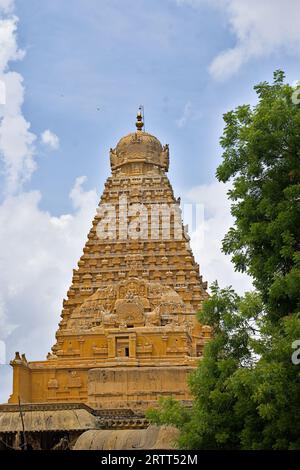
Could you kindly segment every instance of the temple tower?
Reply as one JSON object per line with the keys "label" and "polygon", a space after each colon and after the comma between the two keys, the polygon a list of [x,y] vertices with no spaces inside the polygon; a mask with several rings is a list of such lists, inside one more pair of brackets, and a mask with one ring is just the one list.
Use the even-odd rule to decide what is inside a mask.
{"label": "temple tower", "polygon": [[169,149],[167,145],[163,146],[157,138],[143,130],[143,117],[139,111],[135,131],[120,139],[115,149],[110,150],[111,174],[108,178],[77,269],[73,271],[72,284],[63,303],[63,308],[54,346],[45,361],[27,362],[26,357],[17,353],[11,364],[14,370],[14,383],[10,403],[17,403],[19,396],[23,403],[85,403],[96,409],[126,408],[143,409],[152,404],[161,396],[173,396],[184,401],[190,398],[186,382],[187,374],[195,367],[202,354],[204,343],[210,338],[210,329],[199,324],[195,315],[207,297],[206,284],[202,280],[191,250],[188,235],[182,223],[179,201],[175,199],[167,174],[169,163]]}

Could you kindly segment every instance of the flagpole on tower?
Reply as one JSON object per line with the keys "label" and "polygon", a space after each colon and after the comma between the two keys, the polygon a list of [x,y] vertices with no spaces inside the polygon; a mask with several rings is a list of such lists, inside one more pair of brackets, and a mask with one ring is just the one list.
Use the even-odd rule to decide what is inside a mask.
{"label": "flagpole on tower", "polygon": [[145,106],[141,105],[139,106],[139,110],[142,116],[144,126],[143,124],[143,130],[145,133],[145,118],[144,107]]}

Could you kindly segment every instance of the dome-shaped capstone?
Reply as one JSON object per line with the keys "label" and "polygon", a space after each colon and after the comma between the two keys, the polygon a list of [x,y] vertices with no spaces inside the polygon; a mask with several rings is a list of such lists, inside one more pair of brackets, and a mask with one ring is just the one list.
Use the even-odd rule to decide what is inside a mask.
{"label": "dome-shaped capstone", "polygon": [[168,171],[169,163],[169,150],[168,145],[163,146],[156,137],[142,130],[143,123],[140,113],[137,116],[137,131],[129,134],[121,138],[115,149],[110,149],[110,158],[112,170],[114,170],[126,164],[143,163],[153,165],[160,167],[166,171]]}

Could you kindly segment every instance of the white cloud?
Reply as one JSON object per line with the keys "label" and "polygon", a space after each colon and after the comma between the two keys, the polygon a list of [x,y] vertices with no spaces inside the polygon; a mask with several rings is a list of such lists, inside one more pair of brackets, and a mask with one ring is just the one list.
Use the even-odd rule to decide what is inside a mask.
{"label": "white cloud", "polygon": [[8,195],[14,193],[20,189],[25,181],[29,179],[36,167],[34,156],[34,147],[35,135],[30,132],[30,124],[27,122],[22,113],[22,108],[24,97],[23,79],[21,75],[15,72],[9,71],[8,67],[11,61],[22,59],[25,53],[19,49],[17,43],[16,31],[18,19],[10,13],[15,2],[0,0],[0,80],[5,91],[5,102],[0,109],[0,155],[4,168],[4,172],[6,179],[5,191]]}
{"label": "white cloud", "polygon": [[54,150],[58,149],[60,144],[58,136],[54,133],[47,129],[41,135],[41,140],[43,144]]}
{"label": "white cloud", "polygon": [[190,101],[188,101],[185,105],[181,116],[176,122],[177,127],[181,128],[184,127],[188,120],[191,115],[192,110],[192,106]]}
{"label": "white cloud", "polygon": [[224,11],[227,16],[229,27],[235,38],[235,44],[232,48],[222,51],[212,62],[209,69],[211,74],[215,79],[220,80],[226,79],[239,70],[241,66],[252,59],[259,58],[269,55],[274,52],[283,51],[288,54],[298,56],[300,55],[300,30],[299,26],[300,6],[299,0],[217,0],[210,1],[205,0],[176,0],[180,4],[187,4],[194,7],[200,7],[206,5],[215,7]]}
{"label": "white cloud", "polygon": [[193,120],[201,118],[202,116],[201,112],[197,111],[194,110],[191,101],[187,101],[184,106],[182,114],[176,121],[176,125],[178,128],[182,128],[187,124],[189,120]]}
{"label": "white cloud", "polygon": [[0,12],[1,12],[8,13],[13,10],[14,6],[14,0],[0,0]]}
{"label": "white cloud", "polygon": [[[6,339],[9,360],[16,349],[25,352],[30,359],[42,359],[54,343],[54,333],[57,327],[63,299],[71,282],[72,272],[82,252],[87,233],[96,210],[98,199],[96,191],[84,191],[82,187],[84,176],[77,179],[70,195],[75,212],[56,217],[40,209],[41,194],[37,191],[26,192],[6,198],[0,208],[0,226],[6,229],[0,231],[1,260],[0,283],[0,340]],[[0,401],[8,399],[0,393]]]}
{"label": "white cloud", "polygon": [[16,73],[10,72],[3,75],[3,80],[5,80],[7,93],[6,102],[0,127],[0,156],[3,162],[6,179],[5,192],[10,195],[21,189],[24,182],[29,180],[36,167],[36,163],[34,157],[34,142],[36,138],[34,134],[30,132],[30,124],[23,116],[21,110],[21,106],[23,102],[23,94],[22,77]]}
{"label": "white cloud", "polygon": [[2,293],[0,293],[0,340],[9,336],[16,327],[16,325],[14,325],[9,322],[6,305],[3,298]]}
{"label": "white cloud", "polygon": [[0,80],[0,105],[5,105],[6,103],[6,86],[3,80]]}
{"label": "white cloud", "polygon": [[247,290],[251,290],[252,286],[251,280],[247,275],[235,272],[229,256],[221,252],[222,239],[228,230],[233,224],[233,219],[230,212],[230,204],[226,194],[230,186],[216,182],[209,184],[199,186],[191,189],[185,196],[185,202],[189,201],[198,204],[203,204],[204,208],[204,223],[196,227],[194,231],[189,233],[191,240],[191,245],[196,258],[200,265],[200,271],[204,278],[210,285],[213,281],[217,280],[222,287],[232,285],[237,292],[241,294]]}
{"label": "white cloud", "polygon": [[0,19],[0,42],[1,46],[0,51],[0,69],[3,73],[8,65],[9,61],[18,60],[24,58],[24,51],[20,50],[17,45],[16,34],[17,25],[18,19],[16,16],[10,16]]}
{"label": "white cloud", "polygon": [[[71,279],[71,266],[75,266],[81,252],[97,203],[96,191],[83,191],[84,177],[78,178],[70,194],[74,209],[73,213],[55,217],[49,213],[40,209],[39,205],[42,195],[37,191],[25,192],[22,188],[23,183],[30,178],[36,167],[34,143],[36,137],[30,130],[30,123],[23,117],[22,110],[24,95],[23,79],[21,75],[8,69],[11,61],[22,58],[24,54],[17,48],[16,33],[17,18],[11,15],[13,1],[0,0],[0,80],[4,83],[6,105],[2,104],[0,111],[0,162],[4,170],[5,189],[4,198],[0,206],[0,264],[0,340],[6,342],[7,352],[7,360],[11,359],[15,350],[26,352],[31,359],[39,359],[45,356],[53,343],[63,299]],[[9,366],[0,366],[0,402],[7,400],[12,381]],[[55,147],[58,143],[58,138],[47,130],[43,137],[50,146]]]}

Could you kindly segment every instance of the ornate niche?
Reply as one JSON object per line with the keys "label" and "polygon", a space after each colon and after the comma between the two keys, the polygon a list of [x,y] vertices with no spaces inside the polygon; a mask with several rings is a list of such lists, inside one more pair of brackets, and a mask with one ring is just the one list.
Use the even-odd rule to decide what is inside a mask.
{"label": "ornate niche", "polygon": [[115,310],[118,322],[120,326],[133,327],[140,326],[144,326],[145,322],[144,313],[144,306],[142,301],[139,296],[135,296],[133,293],[128,293],[125,299],[117,299],[115,306]]}
{"label": "ornate niche", "polygon": [[180,295],[171,288],[167,286],[163,286],[157,282],[151,282],[134,277],[115,284],[111,284],[104,288],[100,288],[92,295],[85,300],[81,306],[75,309],[68,320],[67,330],[75,331],[83,330],[85,331],[114,328],[132,328],[145,326],[163,326],[169,324],[179,324],[186,309],[186,307]]}

